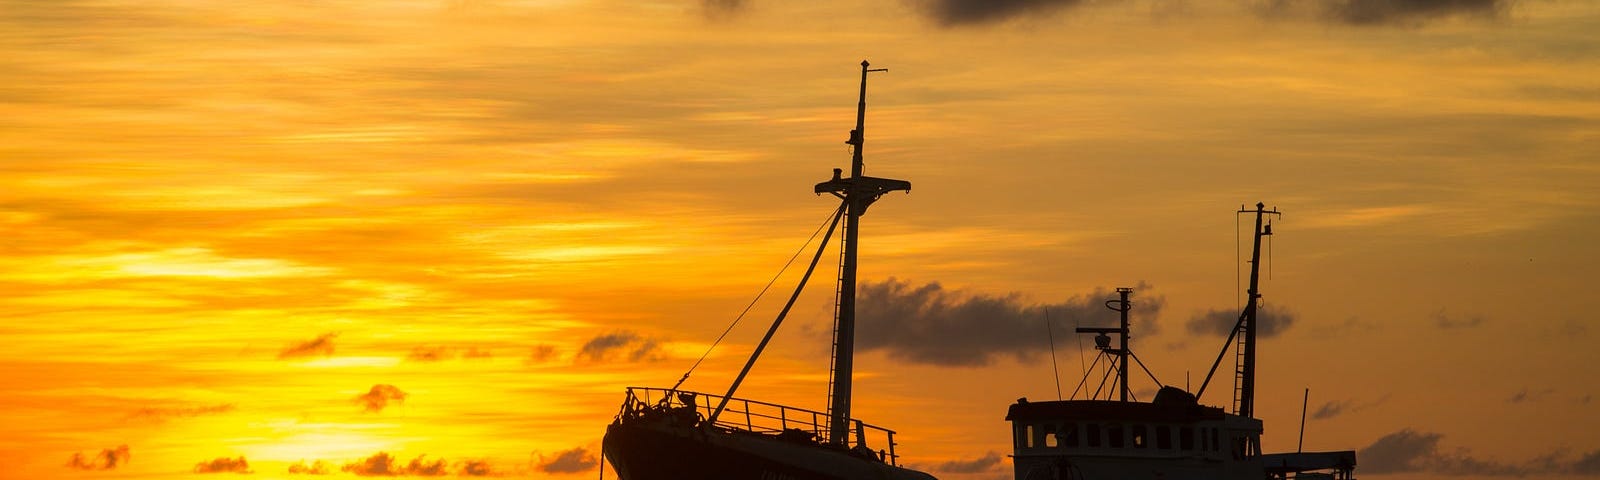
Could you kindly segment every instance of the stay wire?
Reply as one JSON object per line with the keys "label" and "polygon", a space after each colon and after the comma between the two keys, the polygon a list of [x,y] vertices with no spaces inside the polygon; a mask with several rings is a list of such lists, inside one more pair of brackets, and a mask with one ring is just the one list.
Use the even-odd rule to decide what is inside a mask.
{"label": "stay wire", "polygon": [[730,324],[705,352],[685,373],[668,392],[676,391],[688,379],[690,375],[708,356],[714,349],[731,331],[775,283],[800,255],[805,252],[812,241],[829,225],[836,222],[839,210],[845,208],[842,204],[835,212],[831,212],[823,223],[819,225],[807,241],[797,250],[780,270],[760,291],[756,296]]}

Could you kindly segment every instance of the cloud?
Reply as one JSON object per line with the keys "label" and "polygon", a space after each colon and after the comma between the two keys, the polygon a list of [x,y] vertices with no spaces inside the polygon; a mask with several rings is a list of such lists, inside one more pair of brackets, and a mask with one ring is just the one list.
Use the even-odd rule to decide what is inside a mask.
{"label": "cloud", "polygon": [[405,473],[409,475],[422,476],[442,476],[448,474],[446,460],[440,459],[431,461],[425,460],[424,456],[418,456],[409,462],[405,468]]}
{"label": "cloud", "polygon": [[378,452],[370,457],[342,466],[341,471],[360,476],[393,476],[405,474],[403,467],[396,465],[394,457],[386,452]]}
{"label": "cloud", "polygon": [[235,404],[217,404],[215,405],[206,405],[175,407],[149,407],[141,408],[130,413],[127,418],[132,419],[151,419],[159,421],[175,418],[190,418],[205,415],[218,414],[230,412],[236,409]]}
{"label": "cloud", "polygon": [[1600,450],[1595,450],[1584,455],[1570,466],[1570,472],[1582,475],[1600,475]]}
{"label": "cloud", "polygon": [[1321,420],[1334,418],[1346,413],[1355,413],[1381,404],[1388,400],[1391,396],[1386,394],[1376,400],[1366,403],[1357,403],[1353,400],[1338,400],[1325,403],[1310,415],[1314,419]]}
{"label": "cloud", "polygon": [[997,452],[990,451],[983,456],[975,459],[965,460],[954,460],[940,463],[931,467],[930,470],[946,473],[968,474],[979,473],[983,473],[991,471],[1001,462],[1002,458]]}
{"label": "cloud", "polygon": [[475,347],[470,347],[465,349],[442,346],[430,346],[425,345],[414,347],[405,360],[416,362],[436,362],[453,359],[483,359],[492,358],[492,351]]}
{"label": "cloud", "polygon": [[1041,14],[1082,4],[1082,0],[927,0],[923,5],[924,13],[943,26],[973,25],[999,22],[1013,18],[1031,14]]}
{"label": "cloud", "polygon": [[1417,22],[1429,19],[1460,15],[1491,16],[1503,11],[1506,7],[1504,0],[1338,0],[1328,4],[1327,13],[1330,17],[1347,24],[1356,25],[1374,25]]}
{"label": "cloud", "polygon": [[599,362],[614,358],[615,354],[625,352],[625,357],[632,362],[660,360],[662,358],[657,340],[645,338],[634,332],[624,330],[597,336],[586,342],[575,357],[575,361],[584,361]]}
{"label": "cloud", "polygon": [[526,358],[525,363],[532,364],[539,364],[554,360],[557,354],[556,348],[552,345],[544,344],[534,346],[530,350],[530,355]]}
{"label": "cloud", "polygon": [[193,469],[194,473],[235,473],[246,474],[253,473],[249,468],[248,462],[245,457],[241,456],[234,459],[224,457],[220,457],[210,461],[204,461],[196,464]]}
{"label": "cloud", "polygon": [[318,460],[308,465],[304,460],[288,466],[288,473],[292,474],[325,475],[331,473],[326,462]]}
{"label": "cloud", "polygon": [[1502,476],[1524,476],[1532,474],[1550,474],[1571,473],[1588,475],[1600,474],[1600,449],[1568,462],[1564,451],[1557,451],[1519,463],[1506,463],[1478,458],[1465,448],[1442,452],[1439,445],[1444,436],[1438,433],[1420,432],[1407,428],[1384,436],[1357,452],[1362,471],[1371,474],[1406,473],[1425,473],[1441,475]]}
{"label": "cloud", "polygon": [[538,470],[548,473],[575,473],[587,471],[598,465],[598,460],[593,453],[582,447],[577,447],[572,449],[558,452],[549,457],[536,453]]}
{"label": "cloud", "polygon": [[1429,458],[1436,454],[1438,443],[1443,436],[1441,434],[1416,432],[1408,428],[1381,437],[1372,444],[1358,451],[1357,456],[1360,460],[1363,472],[1373,474],[1414,472],[1422,470]]}
{"label": "cloud", "polygon": [[[1187,331],[1193,334],[1207,334],[1225,337],[1231,333],[1237,324],[1240,312],[1233,310],[1210,310],[1191,318],[1186,324]],[[1281,308],[1270,305],[1266,305],[1258,308],[1257,317],[1257,337],[1266,338],[1273,337],[1286,331],[1295,321],[1295,315]]]}
{"label": "cloud", "polygon": [[331,356],[335,349],[333,341],[339,334],[330,332],[321,335],[311,340],[290,345],[286,347],[278,354],[277,359],[301,358],[320,355],[325,356]]}
{"label": "cloud", "polygon": [[[996,296],[946,290],[937,282],[916,286],[891,278],[882,282],[865,282],[859,285],[857,301],[857,351],[884,350],[893,358],[917,363],[946,366],[984,366],[1005,355],[1025,359],[1050,350],[1046,337],[1045,314],[1049,314],[1058,342],[1071,337],[1073,326],[1109,326],[1116,322],[1117,314],[1102,305],[1105,300],[1116,298],[1116,292],[1101,289],[1054,304],[1027,304],[1018,293]],[[1133,296],[1132,327],[1135,336],[1153,334],[1157,329],[1156,319],[1163,302],[1161,297],[1142,297]],[[1142,291],[1151,288],[1142,283],[1136,290]]]}
{"label": "cloud", "polygon": [[709,19],[718,20],[729,18],[741,12],[746,9],[746,0],[701,0],[700,4],[702,13]]}
{"label": "cloud", "polygon": [[463,476],[491,476],[495,474],[490,463],[485,460],[462,460],[458,466],[458,475]]}
{"label": "cloud", "polygon": [[[359,476],[416,476],[427,477],[446,476],[452,473],[449,467],[450,462],[445,459],[428,459],[426,454],[420,455],[403,464],[393,455],[381,451],[369,457],[343,465],[339,470]],[[488,460],[465,460],[458,462],[454,473],[460,476],[497,476]],[[324,463],[319,460],[311,467],[306,467],[303,461],[290,467],[290,473],[298,473],[324,475],[328,473]]]}
{"label": "cloud", "polygon": [[92,457],[88,457],[80,452],[74,453],[66,466],[70,468],[85,470],[112,470],[125,463],[131,458],[129,446],[121,445],[113,449],[105,449]]}
{"label": "cloud", "polygon": [[365,410],[369,412],[380,412],[387,407],[390,401],[403,404],[408,394],[392,385],[384,384],[375,384],[366,393],[359,395],[354,398],[355,402],[364,406]]}
{"label": "cloud", "polygon": [[1442,329],[1455,329],[1476,327],[1482,325],[1486,320],[1482,315],[1471,315],[1463,317],[1458,316],[1454,317],[1447,315],[1445,309],[1441,309],[1437,311],[1432,316],[1436,326]]}
{"label": "cloud", "polygon": [[1556,392],[1551,388],[1535,391],[1531,391],[1526,388],[1523,388],[1506,399],[1507,403],[1536,402],[1546,395]]}
{"label": "cloud", "polygon": [[406,358],[407,361],[431,362],[441,361],[449,358],[450,353],[447,348],[440,346],[418,346],[413,348]]}

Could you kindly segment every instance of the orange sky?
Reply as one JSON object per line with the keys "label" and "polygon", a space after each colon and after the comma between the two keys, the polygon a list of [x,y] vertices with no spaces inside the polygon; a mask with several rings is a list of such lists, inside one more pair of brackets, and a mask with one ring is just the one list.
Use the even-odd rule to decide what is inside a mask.
{"label": "orange sky", "polygon": [[[836,205],[810,188],[846,163],[861,58],[890,69],[871,83],[866,148],[868,174],[912,180],[912,193],[887,196],[864,218],[861,281],[942,286],[948,305],[976,298],[1019,307],[1101,300],[1093,291],[1143,284],[1135,351],[1168,384],[1198,383],[1224,341],[1197,323],[1206,312],[1237,307],[1234,209],[1259,200],[1282,209],[1264,298],[1294,320],[1262,343],[1259,409],[1270,450],[1293,449],[1303,388],[1311,388],[1307,449],[1375,449],[1362,478],[1584,477],[1600,474],[1597,329],[1600,215],[1600,4],[1586,0],[1439,0],[996,2],[917,0],[874,2],[487,0],[217,2],[213,1],[0,1],[0,279],[0,372],[0,478],[176,478],[202,470],[249,470],[261,478],[302,478],[306,469],[346,478],[392,459],[395,470],[584,479],[625,386],[672,384]],[[1056,397],[1040,331],[983,343],[953,334],[955,327],[1042,329],[1042,319],[950,317],[951,331],[917,317],[896,322],[932,344],[882,336],[859,357],[856,416],[899,431],[903,458],[947,479],[1010,478],[1004,408],[1018,397]],[[825,267],[740,395],[825,409],[831,273]],[[782,302],[780,293],[763,301],[685,386],[721,392]],[[1058,335],[1064,381],[1073,385],[1082,370],[1075,339]]]}

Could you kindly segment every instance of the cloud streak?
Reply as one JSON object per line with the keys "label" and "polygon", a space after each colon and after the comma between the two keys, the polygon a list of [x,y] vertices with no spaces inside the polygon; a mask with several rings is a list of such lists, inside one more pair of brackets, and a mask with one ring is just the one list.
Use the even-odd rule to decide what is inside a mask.
{"label": "cloud streak", "polygon": [[193,469],[194,473],[233,473],[246,474],[253,473],[250,469],[247,461],[245,457],[242,456],[235,458],[220,457],[209,461],[198,462]]}
{"label": "cloud streak", "polygon": [[1049,13],[1082,4],[1082,0],[927,0],[921,6],[925,14],[941,25],[946,27],[997,23],[1024,16]]}
{"label": "cloud streak", "polygon": [[[897,359],[931,365],[973,367],[987,365],[1008,355],[1023,360],[1050,349],[1050,344],[1044,340],[1046,312],[1059,335],[1069,335],[1073,326],[1107,326],[1116,323],[1117,314],[1103,306],[1103,301],[1118,297],[1114,291],[1101,289],[1054,304],[1034,304],[1024,301],[1019,293],[998,296],[947,290],[938,282],[916,285],[891,278],[882,282],[860,283],[857,301],[857,349],[861,351],[880,350]],[[1162,297],[1143,297],[1137,294],[1133,297],[1132,326],[1135,335],[1152,334],[1157,330],[1156,320],[1163,303]],[[1143,291],[1151,288],[1141,283],[1136,290]]]}
{"label": "cloud streak", "polygon": [[[1233,331],[1238,322],[1240,311],[1223,309],[1221,310],[1210,310],[1196,315],[1186,322],[1186,328],[1189,333],[1220,336],[1227,336]],[[1295,316],[1281,307],[1268,305],[1257,308],[1257,336],[1265,338],[1274,337],[1286,331],[1295,322]]]}
{"label": "cloud streak", "polygon": [[[596,336],[585,342],[575,357],[575,361],[584,362],[599,362],[625,358],[630,362],[651,361],[661,360],[662,356],[657,340],[646,338],[633,331],[624,330]],[[537,355],[542,352],[536,348],[533,354]]]}
{"label": "cloud streak", "polygon": [[972,474],[990,472],[1001,463],[1002,457],[996,452],[991,451],[976,459],[946,461],[935,465],[929,469],[937,472],[961,474]]}
{"label": "cloud streak", "polygon": [[66,466],[70,468],[81,470],[113,470],[128,462],[131,457],[130,450],[126,444],[110,449],[104,449],[93,456],[87,456],[80,452],[73,454]]}
{"label": "cloud streak", "polygon": [[321,335],[311,340],[292,344],[282,349],[276,358],[281,359],[291,359],[318,356],[330,356],[334,353],[335,347],[333,341],[339,334],[330,332]]}

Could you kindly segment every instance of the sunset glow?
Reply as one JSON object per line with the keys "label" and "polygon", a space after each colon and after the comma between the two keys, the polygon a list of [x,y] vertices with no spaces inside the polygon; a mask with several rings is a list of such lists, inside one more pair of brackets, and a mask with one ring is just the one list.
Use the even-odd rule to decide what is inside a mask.
{"label": "sunset glow", "polygon": [[[524,478],[595,478],[602,436],[628,386],[672,386],[838,205],[811,188],[848,164],[861,59],[890,70],[871,79],[864,151],[868,174],[911,180],[912,192],[887,195],[862,219],[861,287],[927,315],[861,326],[854,416],[896,430],[902,459],[945,480],[1011,479],[1005,407],[1018,398],[1056,399],[1042,308],[1052,307],[1059,328],[1116,315],[1098,306],[1112,287],[1135,287],[1135,350],[1165,384],[1198,386],[1223,343],[1206,319],[1240,306],[1237,208],[1260,200],[1283,211],[1264,268],[1264,299],[1282,324],[1262,341],[1258,407],[1268,451],[1294,450],[1303,389],[1310,388],[1307,450],[1364,450],[1358,478],[1599,478],[1600,300],[1600,3],[1589,0],[1066,1],[462,0],[234,1],[0,0],[0,314],[0,479],[175,478],[218,472],[289,478],[440,474]],[[739,396],[826,410],[835,251],[830,253]],[[683,386],[722,394],[800,276],[792,266]],[[1062,383],[1078,383],[1082,343],[1055,330]],[[1226,383],[1201,400],[1227,406]]]}

